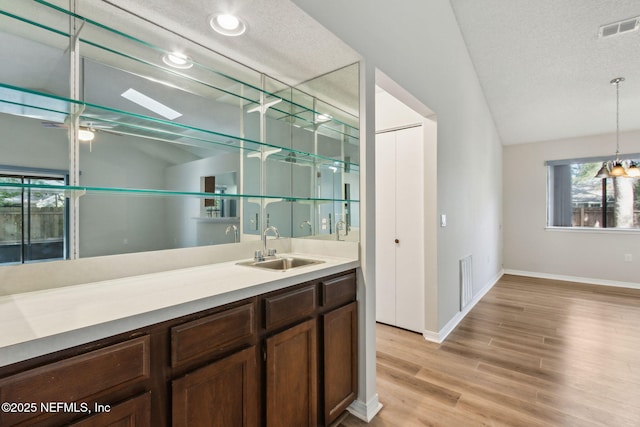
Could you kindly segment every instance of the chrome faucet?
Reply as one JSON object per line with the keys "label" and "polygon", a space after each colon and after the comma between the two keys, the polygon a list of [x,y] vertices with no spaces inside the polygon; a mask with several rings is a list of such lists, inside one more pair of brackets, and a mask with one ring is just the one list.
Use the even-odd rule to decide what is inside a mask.
{"label": "chrome faucet", "polygon": [[340,229],[342,229],[344,231],[346,236],[346,223],[343,221],[341,220],[337,222],[335,226],[336,230],[336,237],[339,242],[340,240]]}
{"label": "chrome faucet", "polygon": [[234,224],[232,224],[226,227],[226,229],[225,234],[228,235],[233,231],[234,235],[234,243],[237,243],[239,239],[237,238],[239,237],[238,232],[238,227]]}
{"label": "chrome faucet", "polygon": [[278,240],[280,237],[278,229],[274,226],[269,226],[262,232],[262,239],[263,247],[262,251],[256,251],[255,260],[265,260],[263,259],[269,256],[271,257],[276,255],[276,249],[267,249],[267,235],[270,230]]}
{"label": "chrome faucet", "polygon": [[309,220],[304,220],[306,221],[301,222],[299,227],[302,229],[306,224],[309,228],[310,234],[312,234],[313,228],[312,230],[312,225]]}

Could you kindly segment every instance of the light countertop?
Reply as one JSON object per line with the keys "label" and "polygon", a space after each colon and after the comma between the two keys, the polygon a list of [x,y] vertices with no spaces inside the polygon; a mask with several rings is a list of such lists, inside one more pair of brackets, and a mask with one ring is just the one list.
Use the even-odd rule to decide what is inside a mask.
{"label": "light countertop", "polygon": [[290,255],[321,260],[325,262],[286,271],[273,271],[238,265],[233,261],[103,281],[9,295],[0,297],[0,366],[6,365],[96,340],[271,291],[358,267],[359,263],[356,259],[299,253]]}

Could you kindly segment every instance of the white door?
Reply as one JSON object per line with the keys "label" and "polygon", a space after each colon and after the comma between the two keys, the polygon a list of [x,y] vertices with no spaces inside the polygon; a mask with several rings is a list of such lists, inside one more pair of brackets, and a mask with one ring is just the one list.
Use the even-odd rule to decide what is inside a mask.
{"label": "white door", "polygon": [[423,203],[424,197],[424,186],[423,129],[421,126],[396,131],[396,238],[398,242],[396,247],[396,326],[422,333],[424,329],[424,211]]}
{"label": "white door", "polygon": [[376,199],[376,320],[383,323],[395,325],[396,317],[395,284],[396,280],[395,276],[396,254],[394,241],[396,234],[395,194],[396,190],[396,137],[394,132],[377,134],[376,139],[376,154],[375,175]]}
{"label": "white door", "polygon": [[378,134],[376,140],[376,304],[378,321],[422,333],[424,329],[424,217],[423,128],[420,126],[396,131]]}

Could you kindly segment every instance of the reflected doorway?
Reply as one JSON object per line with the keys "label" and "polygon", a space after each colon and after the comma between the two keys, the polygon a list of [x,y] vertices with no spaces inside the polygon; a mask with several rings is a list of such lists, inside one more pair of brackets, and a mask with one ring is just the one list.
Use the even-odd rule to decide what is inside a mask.
{"label": "reflected doorway", "polygon": [[18,184],[23,187],[16,187],[4,186],[0,188],[0,264],[13,264],[47,260],[65,259],[66,213],[66,200],[62,191],[29,188],[28,185],[64,186],[66,177],[60,176],[33,176],[17,173],[0,174],[0,184]]}

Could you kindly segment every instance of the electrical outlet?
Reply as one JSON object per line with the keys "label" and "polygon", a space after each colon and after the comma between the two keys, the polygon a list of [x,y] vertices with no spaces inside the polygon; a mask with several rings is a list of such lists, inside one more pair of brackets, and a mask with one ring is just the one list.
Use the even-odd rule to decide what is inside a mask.
{"label": "electrical outlet", "polygon": [[633,260],[632,254],[625,254],[624,257],[624,261],[627,262],[632,262]]}

